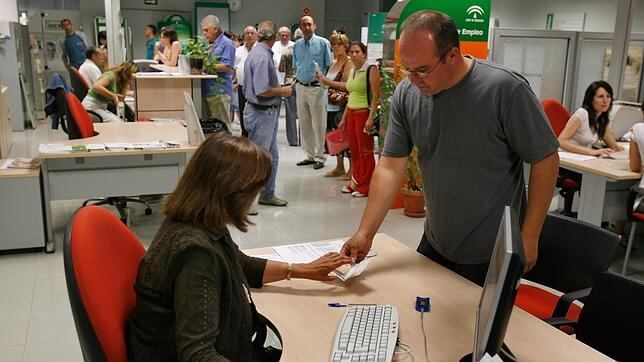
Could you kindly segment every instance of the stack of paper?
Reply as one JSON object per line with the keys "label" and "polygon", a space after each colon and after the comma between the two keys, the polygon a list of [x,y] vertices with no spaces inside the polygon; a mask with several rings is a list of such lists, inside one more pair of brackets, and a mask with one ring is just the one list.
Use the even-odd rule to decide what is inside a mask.
{"label": "stack of paper", "polygon": [[41,153],[68,153],[72,152],[72,146],[70,145],[58,144],[41,144],[40,143],[38,152]]}
{"label": "stack of paper", "polygon": [[[309,263],[330,252],[339,252],[344,244],[343,240],[334,240],[336,241],[321,242],[305,243],[274,247],[275,252],[286,262],[297,263]],[[333,271],[336,276],[343,281],[359,275],[366,269],[370,259],[365,259],[359,263],[351,266],[347,265],[341,267]]]}
{"label": "stack of paper", "polygon": [[580,154],[563,151],[559,151],[559,154],[560,158],[563,158],[575,161],[586,161],[596,159],[598,158],[595,156],[584,155]]}

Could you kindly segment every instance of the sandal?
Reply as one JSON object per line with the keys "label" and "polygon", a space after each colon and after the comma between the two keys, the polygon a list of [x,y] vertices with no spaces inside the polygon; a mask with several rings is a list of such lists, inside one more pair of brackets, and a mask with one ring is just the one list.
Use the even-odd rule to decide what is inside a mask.
{"label": "sandal", "polygon": [[345,172],[344,170],[334,169],[330,171],[326,173],[325,173],[324,177],[336,177],[341,176],[345,174]]}
{"label": "sandal", "polygon": [[338,181],[350,181],[351,179],[351,173],[346,173],[338,177]]}
{"label": "sandal", "polygon": [[352,189],[351,186],[344,186],[341,190],[342,193],[352,194],[356,191]]}

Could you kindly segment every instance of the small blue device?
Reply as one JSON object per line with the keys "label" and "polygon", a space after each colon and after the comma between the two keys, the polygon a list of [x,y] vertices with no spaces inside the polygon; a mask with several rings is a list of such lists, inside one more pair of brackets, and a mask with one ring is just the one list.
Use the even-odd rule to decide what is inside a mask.
{"label": "small blue device", "polygon": [[430,310],[430,298],[428,297],[423,297],[417,296],[416,299],[415,309],[419,312],[429,312]]}

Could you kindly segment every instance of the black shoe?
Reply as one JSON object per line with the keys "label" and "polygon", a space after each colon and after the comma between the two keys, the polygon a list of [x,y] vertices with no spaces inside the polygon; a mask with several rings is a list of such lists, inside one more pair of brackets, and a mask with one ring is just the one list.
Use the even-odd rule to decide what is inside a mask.
{"label": "black shoe", "polygon": [[313,160],[310,160],[306,159],[301,161],[296,164],[298,166],[304,166],[311,165],[317,163]]}
{"label": "black shoe", "polygon": [[320,169],[324,167],[324,163],[320,162],[314,162],[314,164],[313,169],[318,170],[316,169]]}

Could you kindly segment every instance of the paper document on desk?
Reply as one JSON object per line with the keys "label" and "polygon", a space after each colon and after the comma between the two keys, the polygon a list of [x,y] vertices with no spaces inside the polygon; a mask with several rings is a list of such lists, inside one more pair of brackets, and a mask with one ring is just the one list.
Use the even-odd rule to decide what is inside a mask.
{"label": "paper document on desk", "polygon": [[575,161],[586,161],[596,159],[598,158],[595,156],[584,155],[563,151],[558,151],[560,158],[563,158]]}
{"label": "paper document on desk", "polygon": [[277,254],[265,254],[263,255],[251,255],[254,257],[258,258],[265,259],[278,262],[285,262],[284,259]]}
{"label": "paper document on desk", "polygon": [[[274,247],[275,252],[286,262],[297,263],[309,263],[330,252],[339,252],[344,244],[344,240],[336,240],[332,241],[317,242],[297,244]],[[359,275],[366,269],[370,259],[366,259],[361,262],[351,266],[347,265],[340,267],[332,272],[343,281]]]}
{"label": "paper document on desk", "polygon": [[627,150],[625,151],[621,151],[609,153],[605,156],[601,158],[619,160],[628,160],[629,158],[629,154]]}
{"label": "paper document on desk", "polygon": [[72,152],[72,146],[70,145],[58,144],[40,144],[39,147],[38,152],[41,153],[68,153]]}

